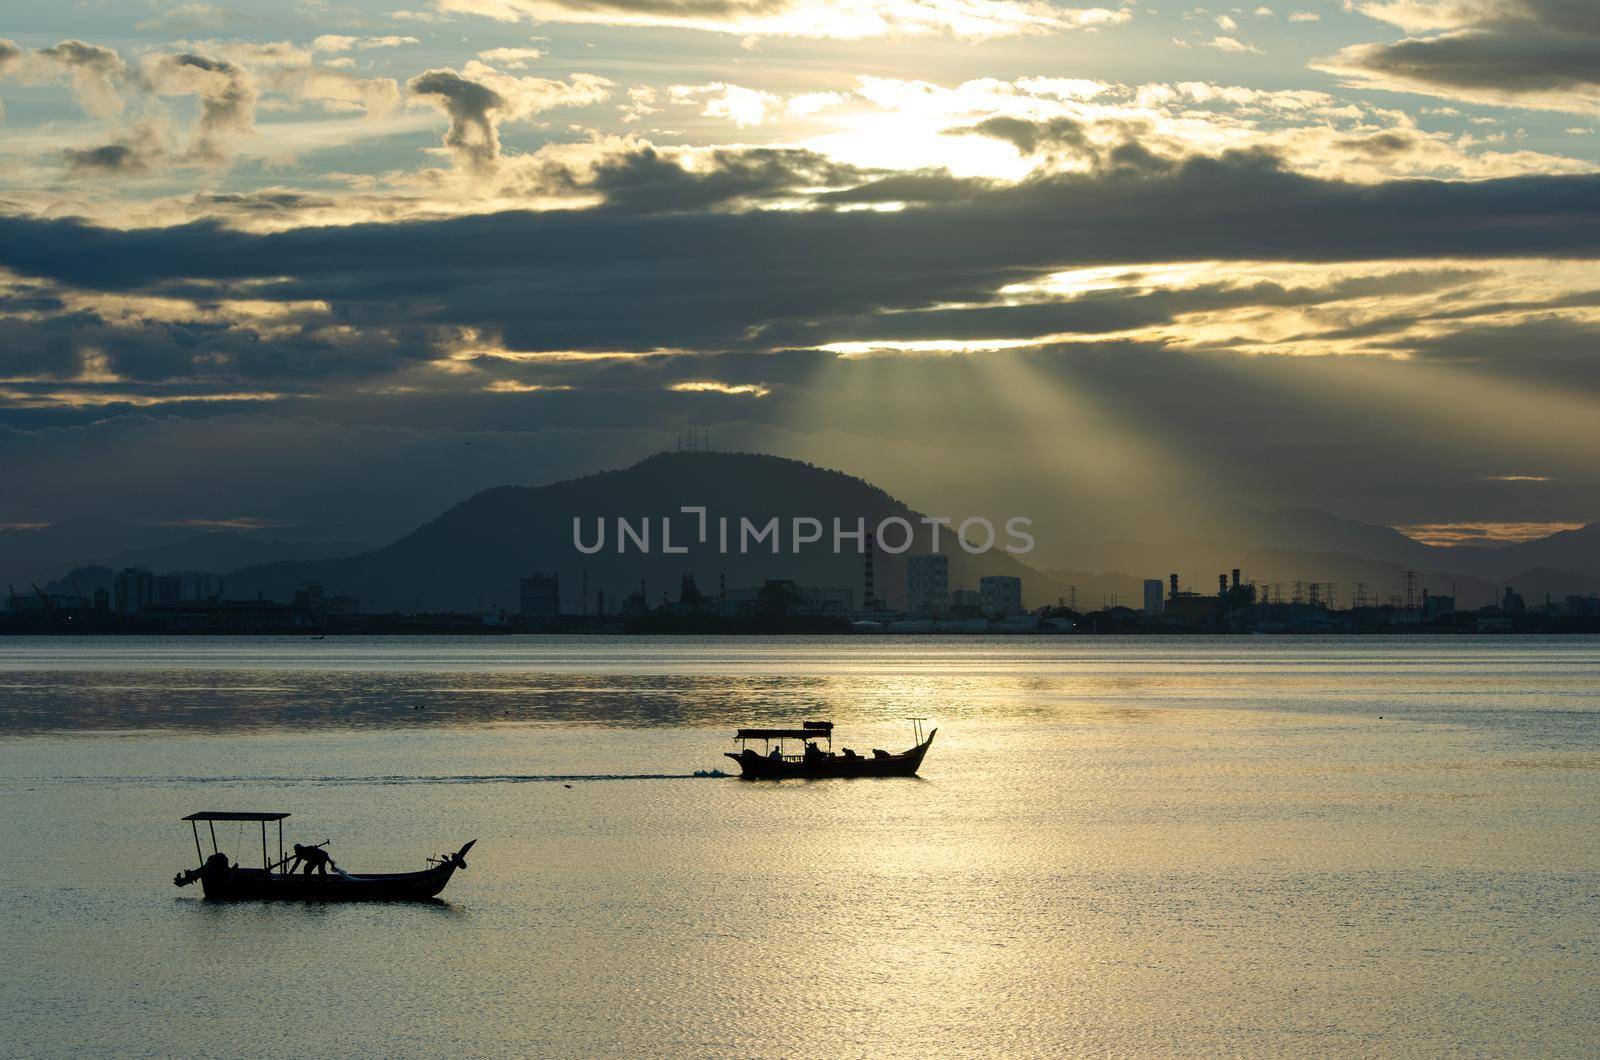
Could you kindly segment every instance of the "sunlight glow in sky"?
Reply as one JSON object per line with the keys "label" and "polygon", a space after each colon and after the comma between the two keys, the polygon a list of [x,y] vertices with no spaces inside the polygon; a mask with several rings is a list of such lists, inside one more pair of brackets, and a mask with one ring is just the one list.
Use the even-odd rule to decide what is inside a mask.
{"label": "sunlight glow in sky", "polygon": [[[691,419],[798,455],[848,452],[907,492],[957,488],[999,505],[983,462],[1016,461],[1106,518],[1146,519],[1156,490],[1166,504],[1314,504],[1445,540],[1476,527],[1553,526],[1598,518],[1600,280],[1600,73],[1600,18],[1560,0],[1406,0],[1227,7],[1030,0],[445,0],[233,4],[141,0],[102,7],[36,5],[7,20],[0,75],[0,460],[31,470],[0,504],[5,522],[50,521],[75,506],[43,473],[63,460],[92,469],[104,444],[183,453],[167,436],[211,440],[268,477],[281,424],[416,432],[458,461],[461,432],[502,431],[533,451],[557,432],[567,457],[538,465],[571,474],[669,437]],[[1069,457],[1017,460],[1022,439],[1079,438]],[[301,522],[328,499],[305,497],[249,518]],[[187,518],[176,495],[148,500],[150,519]]]}

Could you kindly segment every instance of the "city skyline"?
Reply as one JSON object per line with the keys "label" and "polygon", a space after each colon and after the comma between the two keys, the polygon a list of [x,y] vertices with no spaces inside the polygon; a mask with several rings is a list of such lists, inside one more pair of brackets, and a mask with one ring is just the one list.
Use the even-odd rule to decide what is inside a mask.
{"label": "city skyline", "polygon": [[641,459],[697,423],[719,448],[787,454],[886,483],[920,511],[1028,511],[1055,541],[1115,540],[1179,521],[1238,534],[1271,509],[1311,507],[1440,543],[1518,541],[1600,519],[1595,312],[1600,94],[1587,55],[1600,39],[1594,15],[1552,0],[1243,6],[792,0],[767,5],[569,4],[561,0],[432,0],[407,9],[366,1],[338,6],[159,3],[19,11],[0,42],[0,315],[10,336],[0,357],[0,525],[115,518],[138,524],[303,528],[305,535],[390,540],[482,488],[556,481]]}
{"label": "city skyline", "polygon": [[[1400,626],[1455,633],[1510,620],[1547,633],[1588,629],[1600,605],[1600,573],[1591,544],[1598,526],[1498,550],[1425,546],[1389,529],[1332,523],[1289,525],[1283,542],[1168,542],[1079,553],[1079,568],[1030,566],[1028,550],[992,547],[969,529],[978,522],[916,512],[873,484],[831,470],[769,456],[698,451],[662,454],[629,468],[540,488],[504,488],[479,494],[403,538],[374,549],[323,547],[294,561],[256,551],[253,564],[228,563],[239,535],[212,534],[94,562],[40,561],[39,574],[17,572],[12,556],[0,576],[11,588],[0,631],[168,632],[265,631],[590,630],[678,632],[776,631],[788,618],[827,619],[809,632],[1067,632],[1082,618],[1078,632],[1362,631]],[[579,525],[614,521],[618,528],[610,547],[583,539]],[[691,492],[702,502],[670,517],[642,514]],[[747,512],[737,523],[761,533],[719,532],[728,502]]]}

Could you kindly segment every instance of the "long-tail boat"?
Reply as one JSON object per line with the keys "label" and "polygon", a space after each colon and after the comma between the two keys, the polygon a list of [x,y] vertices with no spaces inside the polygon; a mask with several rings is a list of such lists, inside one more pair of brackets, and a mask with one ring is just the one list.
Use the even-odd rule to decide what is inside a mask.
{"label": "long-tail boat", "polygon": [[[428,858],[429,868],[408,873],[352,874],[337,867],[319,851],[328,843],[296,848],[286,857],[283,849],[283,821],[288,813],[225,811],[201,811],[182,818],[191,825],[200,867],[178,873],[173,881],[179,888],[198,881],[207,900],[396,901],[433,899],[441,892],[457,870],[466,870],[465,856],[477,840],[469,841],[456,852]],[[261,868],[241,867],[218,848],[215,822],[255,822],[261,825]],[[267,824],[277,822],[277,861],[269,860]],[[212,849],[210,856],[203,854],[198,823],[207,823]],[[295,873],[292,868],[303,863],[305,872]]]}
{"label": "long-tail boat", "polygon": [[[741,751],[723,753],[738,764],[744,779],[815,779],[849,777],[915,776],[937,732],[936,728],[924,734],[922,724],[925,718],[912,718],[915,746],[898,754],[875,748],[870,755],[862,755],[847,747],[836,753],[832,750],[833,726],[832,721],[805,721],[800,728],[744,728],[737,730],[734,738],[741,743]],[[763,741],[763,749],[760,753],[747,745],[754,740]]]}

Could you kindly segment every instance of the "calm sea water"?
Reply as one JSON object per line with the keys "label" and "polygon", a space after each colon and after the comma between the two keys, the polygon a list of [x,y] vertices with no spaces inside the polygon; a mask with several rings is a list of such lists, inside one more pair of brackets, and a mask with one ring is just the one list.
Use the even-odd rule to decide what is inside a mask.
{"label": "calm sea water", "polygon": [[[146,639],[0,640],[0,1052],[10,1055],[728,1056],[1594,1054],[1600,1042],[1600,642],[1592,639],[1253,639],[1221,639]],[[289,810],[289,839],[322,841],[354,871],[420,869],[424,856],[480,840],[439,906],[208,905],[169,878],[196,861],[184,814],[204,808]],[[713,777],[736,724],[831,716],[849,746],[904,748],[913,713],[941,727],[920,779],[763,784]],[[244,863],[259,855],[259,833],[227,824],[218,839]]]}

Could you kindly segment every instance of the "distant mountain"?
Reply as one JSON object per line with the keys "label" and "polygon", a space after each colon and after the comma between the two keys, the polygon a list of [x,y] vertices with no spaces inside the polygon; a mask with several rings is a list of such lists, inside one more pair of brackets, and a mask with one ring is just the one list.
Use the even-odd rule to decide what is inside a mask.
{"label": "distant mountain", "polygon": [[107,566],[92,564],[73,568],[62,576],[45,583],[41,587],[46,594],[80,596],[91,599],[97,590],[103,589],[109,594],[113,593],[116,570]]}
{"label": "distant mountain", "polygon": [[1484,550],[1486,554],[1481,561],[1485,571],[1503,579],[1519,571],[1540,568],[1572,571],[1594,578],[1600,578],[1600,521],[1575,530],[1563,531],[1496,550]]}
{"label": "distant mountain", "polygon": [[14,584],[19,591],[26,592],[31,582],[43,584],[74,565],[92,562],[119,550],[160,546],[192,536],[193,530],[107,521],[76,521],[31,529],[0,529],[0,584]]}
{"label": "distant mountain", "polygon": [[131,566],[147,567],[153,571],[186,570],[225,572],[243,567],[275,562],[323,559],[358,553],[371,546],[359,542],[343,541],[327,542],[264,540],[251,533],[214,531],[171,543],[117,552],[102,560],[103,565],[118,569]]}
{"label": "distant mountain", "polygon": [[[1600,523],[1517,544],[1495,548],[1427,546],[1391,528],[1346,520],[1312,508],[1277,510],[1252,519],[1236,541],[1199,538],[1084,543],[1066,548],[1075,569],[1094,571],[1133,571],[1154,578],[1177,572],[1184,587],[1203,592],[1215,591],[1217,575],[1239,566],[1247,579],[1291,586],[1294,581],[1338,582],[1345,600],[1358,582],[1366,582],[1369,595],[1382,599],[1402,591],[1405,570],[1415,570],[1430,592],[1447,593],[1456,584],[1463,606],[1475,607],[1498,599],[1507,584],[1532,598],[1590,592],[1600,574]],[[1125,584],[1098,577],[1088,582],[1097,594],[1116,591],[1127,603]]]}
{"label": "distant mountain", "polygon": [[[481,492],[391,545],[347,558],[317,562],[275,563],[234,571],[227,576],[229,595],[286,599],[302,582],[319,581],[328,593],[354,595],[365,609],[438,610],[517,609],[519,578],[541,571],[559,575],[564,608],[577,609],[586,571],[591,601],[598,590],[620,599],[645,583],[651,604],[678,599],[682,575],[693,571],[699,591],[713,597],[722,578],[730,589],[758,587],[767,579],[789,579],[806,586],[852,589],[857,607],[862,603],[864,560],[847,541],[844,555],[815,544],[793,552],[789,521],[804,515],[822,520],[830,537],[834,516],[851,529],[860,516],[870,528],[893,514],[917,524],[918,514],[889,494],[857,478],[801,462],[767,455],[713,452],[659,454],[629,468],[538,487],[502,487]],[[975,587],[982,574],[1022,576],[1027,600],[1054,599],[1053,583],[1003,551],[969,555],[945,532],[942,550],[949,558],[951,587]],[[782,524],[782,551],[775,556],[766,542],[740,553],[737,532],[740,516],[761,524],[775,515]],[[652,552],[616,552],[615,519],[652,519]],[[878,595],[904,602],[905,558],[877,553]],[[593,541],[597,517],[607,524],[606,549],[584,556],[573,545],[573,519],[582,519],[585,541]],[[711,524],[706,545],[696,541],[697,518],[679,513],[685,505],[705,505]],[[659,518],[672,516],[675,547],[687,547],[683,554],[666,554],[661,549]],[[734,533],[729,554],[717,550],[717,517],[728,516]]]}
{"label": "distant mountain", "polygon": [[84,520],[47,525],[34,529],[0,529],[0,566],[26,561],[77,561],[106,556],[122,550],[152,547],[179,541],[194,535],[193,529],[102,520],[94,521]]}
{"label": "distant mountain", "polygon": [[[756,454],[668,452],[624,469],[538,487],[500,487],[477,494],[388,546],[368,550],[354,543],[282,540],[286,531],[189,533],[179,528],[84,522],[39,530],[0,530],[0,579],[28,592],[29,582],[61,578],[50,590],[68,592],[74,578],[86,593],[109,581],[111,570],[136,564],[156,571],[199,570],[223,574],[228,596],[286,599],[305,581],[321,581],[328,593],[353,595],[370,609],[474,610],[497,606],[515,610],[520,577],[554,570],[561,578],[564,606],[576,610],[586,572],[590,591],[620,598],[646,583],[652,604],[677,597],[682,574],[693,571],[701,592],[712,595],[722,578],[730,588],[752,588],[769,578],[788,578],[805,585],[851,589],[859,606],[863,595],[863,559],[810,546],[796,555],[789,546],[790,518],[876,522],[895,514],[920,526],[918,512],[859,478],[792,460]],[[1428,546],[1388,528],[1340,518],[1315,509],[1294,508],[1249,518],[1233,540],[1211,527],[1169,540],[1092,542],[1048,549],[1048,554],[1067,559],[1060,569],[1032,570],[1027,556],[966,554],[947,535],[943,552],[951,559],[951,587],[974,587],[984,573],[1022,576],[1029,607],[1074,595],[1082,609],[1113,601],[1139,607],[1144,581],[1177,572],[1185,589],[1213,593],[1218,575],[1238,566],[1248,580],[1280,584],[1287,595],[1296,581],[1337,583],[1340,602],[1347,603],[1357,583],[1366,583],[1369,598],[1381,600],[1403,592],[1404,571],[1415,570],[1430,593],[1458,592],[1462,607],[1497,601],[1507,584],[1530,601],[1600,590],[1600,523],[1501,548]],[[774,556],[766,544],[728,555],[681,537],[693,521],[678,508],[696,503],[733,520],[781,517],[784,551]],[[630,519],[672,517],[682,554],[664,554],[656,537],[651,553],[616,553],[615,519]],[[905,602],[905,561],[878,552],[877,594],[896,604]],[[600,555],[582,555],[572,544],[572,518],[584,518],[588,537],[598,516],[608,525],[607,547]],[[925,538],[911,552],[926,551]]]}
{"label": "distant mountain", "polygon": [[268,531],[215,531],[197,534],[191,529],[114,523],[76,523],[24,531],[0,531],[0,585],[11,584],[24,593],[34,581],[50,592],[74,593],[71,582],[75,579],[85,594],[92,594],[97,587],[110,587],[110,574],[125,567],[142,566],[158,573],[189,570],[219,573],[269,562],[320,559],[363,551],[369,545],[347,541],[292,541],[268,536]]}
{"label": "distant mountain", "polygon": [[1392,528],[1340,518],[1317,509],[1292,508],[1267,512],[1258,521],[1247,543],[1258,547],[1341,554],[1417,567],[1426,567],[1437,562],[1440,549],[1419,542]]}

